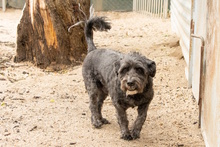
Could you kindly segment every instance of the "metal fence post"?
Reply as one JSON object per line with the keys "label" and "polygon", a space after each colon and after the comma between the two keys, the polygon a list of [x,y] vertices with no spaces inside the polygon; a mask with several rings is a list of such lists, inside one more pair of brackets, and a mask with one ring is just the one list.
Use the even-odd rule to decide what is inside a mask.
{"label": "metal fence post", "polygon": [[2,0],[2,10],[5,11],[6,11],[6,0]]}

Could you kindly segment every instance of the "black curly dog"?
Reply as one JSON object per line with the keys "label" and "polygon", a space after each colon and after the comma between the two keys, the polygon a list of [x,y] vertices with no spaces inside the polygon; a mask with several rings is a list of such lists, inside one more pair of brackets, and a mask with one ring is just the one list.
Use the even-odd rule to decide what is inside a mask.
{"label": "black curly dog", "polygon": [[[140,137],[140,132],[145,121],[147,116],[147,111],[150,103],[153,98],[154,94],[153,87],[153,81],[152,77],[154,77],[156,72],[156,65],[154,61],[150,60],[143,56],[139,53],[135,52],[127,54],[123,54],[119,52],[111,50],[105,49],[96,49],[93,40],[93,30],[106,31],[111,29],[110,23],[106,21],[104,17],[93,17],[85,22],[85,34],[88,45],[88,54],[85,59],[83,65],[82,72],[85,84],[86,89],[90,98],[90,102],[91,118],[92,123],[96,128],[100,128],[104,124],[109,124],[108,120],[102,117],[101,111],[103,104],[103,102],[109,94],[112,99],[114,105],[116,109],[118,122],[120,126],[121,134],[123,139],[128,140],[136,139]],[[128,123],[126,111],[129,107],[134,107],[137,106],[138,115],[130,132],[128,128]]]}

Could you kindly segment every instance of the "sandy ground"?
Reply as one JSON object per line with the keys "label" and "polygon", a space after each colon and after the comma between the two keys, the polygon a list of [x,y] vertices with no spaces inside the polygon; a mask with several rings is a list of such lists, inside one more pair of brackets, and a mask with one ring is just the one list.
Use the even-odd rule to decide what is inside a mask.
{"label": "sandy ground", "polygon": [[[7,10],[7,13],[0,12],[0,112],[0,146],[19,146],[23,147],[36,146],[100,146],[145,147],[160,147],[205,146],[200,129],[198,129],[198,106],[192,95],[191,89],[188,89],[184,72],[185,62],[180,53],[180,48],[177,42],[177,38],[171,30],[170,19],[162,19],[131,12],[122,13],[116,12],[101,12],[96,15],[108,16],[112,23],[112,28],[109,32],[103,33],[98,32],[94,35],[96,46],[104,48],[111,48],[123,52],[138,51],[156,62],[157,66],[157,73],[154,82],[155,96],[150,106],[147,119],[143,127],[141,134],[141,138],[133,141],[125,141],[120,139],[120,133],[115,114],[115,110],[109,97],[105,102],[103,109],[103,115],[112,123],[108,125],[104,125],[101,129],[95,129],[91,124],[90,120],[89,101],[88,96],[85,90],[81,73],[81,66],[73,67],[57,72],[53,72],[36,68],[30,63],[21,63],[17,64],[13,63],[12,58],[15,54],[16,50],[16,26],[19,20],[21,14],[21,10]],[[136,109],[129,109],[127,114],[131,125],[136,116]]]}

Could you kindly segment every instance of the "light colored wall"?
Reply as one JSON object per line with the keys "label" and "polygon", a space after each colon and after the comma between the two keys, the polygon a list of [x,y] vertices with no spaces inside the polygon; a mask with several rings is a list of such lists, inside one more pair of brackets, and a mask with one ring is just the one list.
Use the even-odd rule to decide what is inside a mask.
{"label": "light colored wall", "polygon": [[206,72],[205,91],[205,95],[203,100],[202,117],[202,129],[204,133],[203,133],[206,139],[207,145],[207,146],[214,147],[220,147],[220,4],[218,0],[208,0],[207,3],[208,12],[207,19],[207,29],[206,50]]}
{"label": "light colored wall", "polygon": [[171,0],[171,26],[173,31],[177,34],[180,39],[180,45],[186,62],[186,66],[185,70],[186,74],[186,78],[188,79],[189,83],[191,83],[189,72],[190,64],[189,58],[190,44],[190,31],[191,13],[191,0]]}
{"label": "light colored wall", "polygon": [[[187,77],[189,81],[189,85],[191,82],[194,97],[198,100],[200,79],[199,80],[200,72],[200,61],[201,41],[196,39],[192,39],[190,43],[190,22],[192,18],[195,23],[194,34],[201,36],[205,39],[205,63],[204,67],[205,79],[205,85],[204,96],[202,102],[202,115],[201,130],[207,147],[220,147],[220,4],[219,0],[171,0],[171,19],[172,29],[179,35],[180,39],[180,44],[187,64],[186,73],[188,73]],[[195,5],[193,8],[192,2],[195,1]],[[192,14],[190,17],[190,13]],[[192,46],[188,45],[191,44]]]}

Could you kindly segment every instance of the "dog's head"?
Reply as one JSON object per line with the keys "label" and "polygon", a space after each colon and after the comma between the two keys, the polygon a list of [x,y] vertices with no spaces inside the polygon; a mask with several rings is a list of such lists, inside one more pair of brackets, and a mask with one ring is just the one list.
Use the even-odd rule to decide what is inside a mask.
{"label": "dog's head", "polygon": [[142,93],[147,84],[148,84],[149,80],[150,77],[154,77],[156,72],[156,65],[154,61],[150,60],[136,52],[134,52],[126,55],[119,61],[114,65],[116,65],[116,69],[115,67],[118,76],[120,80],[121,86],[120,85],[121,90],[125,92],[127,96],[128,95],[134,95],[138,93]]}

